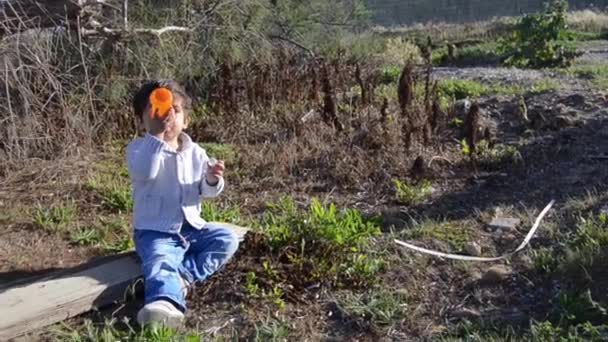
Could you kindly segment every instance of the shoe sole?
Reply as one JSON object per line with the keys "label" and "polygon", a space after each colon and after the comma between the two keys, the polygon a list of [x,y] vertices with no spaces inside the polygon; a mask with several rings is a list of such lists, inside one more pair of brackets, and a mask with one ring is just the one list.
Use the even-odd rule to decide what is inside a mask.
{"label": "shoe sole", "polygon": [[138,314],[137,320],[141,327],[149,324],[154,323],[163,325],[167,327],[175,329],[181,327],[183,320],[183,315],[178,315],[169,313],[165,311],[161,310],[145,309],[144,307]]}

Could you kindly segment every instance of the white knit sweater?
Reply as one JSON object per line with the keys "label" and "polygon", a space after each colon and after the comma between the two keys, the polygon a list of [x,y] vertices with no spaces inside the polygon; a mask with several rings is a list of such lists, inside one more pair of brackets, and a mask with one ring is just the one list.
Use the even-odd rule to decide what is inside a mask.
{"label": "white knit sweater", "polygon": [[186,134],[182,132],[180,136],[182,147],[180,151],[176,151],[163,141],[149,134],[134,140],[127,146],[127,166],[132,185],[132,194],[134,203],[133,222],[135,229],[142,229],[173,233],[179,233],[184,219],[194,227],[200,229],[207,223],[200,216],[201,209],[200,203],[203,198],[217,197],[223,190],[225,181],[221,179],[214,187],[208,184],[205,176],[209,159],[205,151]]}

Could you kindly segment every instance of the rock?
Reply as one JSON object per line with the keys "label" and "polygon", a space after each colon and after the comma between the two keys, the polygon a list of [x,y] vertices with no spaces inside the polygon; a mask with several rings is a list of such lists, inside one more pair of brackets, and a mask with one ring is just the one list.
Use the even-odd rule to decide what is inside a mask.
{"label": "rock", "polygon": [[506,244],[510,244],[517,240],[517,236],[515,234],[511,233],[505,233],[502,237],[503,242]]}
{"label": "rock", "polygon": [[474,242],[469,242],[464,245],[464,250],[468,255],[475,256],[480,256],[482,252],[482,249],[480,245]]}
{"label": "rock", "polygon": [[474,282],[478,282],[482,279],[482,275],[480,271],[478,270],[471,270],[469,274],[472,281]]}
{"label": "rock", "polygon": [[506,232],[509,231],[516,231],[516,227],[521,223],[521,220],[516,218],[508,218],[496,217],[490,222],[489,226],[495,230],[501,229],[502,230]]}
{"label": "rock", "polygon": [[478,319],[481,317],[481,313],[477,310],[468,308],[460,308],[453,311],[452,314],[453,317],[461,319],[474,320]]}
{"label": "rock", "polygon": [[483,275],[482,280],[489,284],[496,284],[505,280],[511,275],[512,271],[509,267],[502,265],[498,265],[492,267]]}

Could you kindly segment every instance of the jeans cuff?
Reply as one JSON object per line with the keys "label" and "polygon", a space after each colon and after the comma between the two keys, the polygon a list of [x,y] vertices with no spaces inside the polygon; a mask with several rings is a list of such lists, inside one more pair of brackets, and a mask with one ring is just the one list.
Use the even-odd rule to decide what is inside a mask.
{"label": "jeans cuff", "polygon": [[148,304],[155,301],[162,300],[170,302],[172,304],[179,310],[183,313],[185,313],[186,309],[186,308],[185,304],[183,300],[181,301],[177,298],[173,296],[167,295],[157,295],[159,296],[152,297],[147,299],[146,304]]}

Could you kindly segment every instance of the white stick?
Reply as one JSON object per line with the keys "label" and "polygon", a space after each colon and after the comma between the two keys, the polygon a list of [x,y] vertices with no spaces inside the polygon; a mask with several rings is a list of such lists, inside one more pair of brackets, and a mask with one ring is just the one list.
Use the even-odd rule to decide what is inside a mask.
{"label": "white stick", "polygon": [[536,219],[533,226],[522,242],[514,251],[498,257],[479,257],[445,253],[420,247],[398,240],[394,240],[395,243],[402,246],[416,251],[421,253],[435,256],[450,259],[468,261],[478,261],[485,262],[503,260],[517,253],[526,247],[537,230],[541,222],[544,217],[554,204],[555,200],[552,200],[543,210]]}

